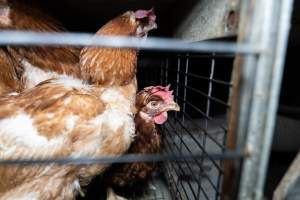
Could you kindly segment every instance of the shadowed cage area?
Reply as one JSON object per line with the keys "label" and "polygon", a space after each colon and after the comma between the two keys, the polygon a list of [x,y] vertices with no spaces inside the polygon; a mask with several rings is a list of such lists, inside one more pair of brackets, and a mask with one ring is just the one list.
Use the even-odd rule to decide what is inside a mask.
{"label": "shadowed cage area", "polygon": [[221,153],[225,151],[225,147],[227,128],[227,113],[230,108],[228,101],[231,88],[231,79],[234,54],[218,53],[167,53],[141,52],[138,71],[139,88],[142,88],[146,85],[166,85],[170,84],[176,101],[180,106],[182,110],[178,113],[170,113],[168,122],[161,127],[164,148],[163,152],[171,154],[195,154],[200,153],[209,155],[207,159],[184,160],[173,162],[162,162],[162,174],[168,184],[172,198],[181,199],[219,199],[220,195],[220,189],[223,172],[223,166],[222,161],[216,160],[210,157],[209,153]]}
{"label": "shadowed cage area", "polygon": [[[225,151],[227,128],[227,114],[230,110],[230,106],[228,102],[232,85],[231,81],[233,66],[234,54],[228,53],[186,53],[147,51],[143,51],[139,54],[137,75],[139,90],[150,85],[171,85],[175,100],[181,108],[180,112],[170,112],[166,123],[159,127],[163,141],[162,155],[176,155],[182,158],[175,161],[160,161],[156,170],[153,174],[149,184],[146,183],[116,190],[117,194],[124,196],[129,199],[163,200],[180,199],[220,199],[223,173],[223,159],[215,159],[213,155],[218,155],[222,158],[222,155]],[[107,198],[103,194],[107,193],[104,186],[101,190],[101,185],[95,183],[101,183],[101,177],[95,179],[87,191],[85,197],[79,199],[96,199],[100,197]],[[189,155],[203,155],[206,157],[198,158],[184,158]]]}

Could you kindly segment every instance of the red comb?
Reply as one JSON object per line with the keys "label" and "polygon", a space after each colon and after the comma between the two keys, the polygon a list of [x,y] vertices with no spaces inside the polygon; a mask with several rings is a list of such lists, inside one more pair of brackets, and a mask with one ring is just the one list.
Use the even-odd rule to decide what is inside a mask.
{"label": "red comb", "polygon": [[149,9],[151,10],[139,10],[135,11],[135,17],[138,19],[146,18],[147,17],[151,18],[151,20],[155,21],[156,17],[154,13],[154,8]]}
{"label": "red comb", "polygon": [[144,88],[144,90],[151,93],[152,94],[154,94],[161,97],[164,101],[169,102],[174,101],[173,91],[168,90],[170,89],[170,85],[169,85],[165,87],[161,86],[151,86]]}

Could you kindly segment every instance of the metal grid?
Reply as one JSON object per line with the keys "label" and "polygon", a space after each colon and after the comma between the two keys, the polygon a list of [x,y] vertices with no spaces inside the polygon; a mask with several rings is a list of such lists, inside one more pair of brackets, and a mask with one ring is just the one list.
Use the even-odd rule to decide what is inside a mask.
{"label": "metal grid", "polygon": [[[110,37],[96,37],[84,34],[69,34],[31,33],[8,31],[0,32],[0,44],[5,45],[76,45],[80,46],[93,45],[117,47],[135,47],[156,50],[170,50],[174,52],[159,57],[160,61],[159,67],[155,69],[151,79],[146,85],[158,83],[163,84],[171,83],[175,92],[176,99],[182,107],[181,113],[172,115],[168,123],[161,128],[164,136],[164,151],[162,155],[153,155],[145,156],[129,155],[118,158],[109,157],[93,158],[67,158],[43,160],[15,160],[9,161],[1,160],[0,164],[47,164],[51,163],[66,164],[83,164],[121,162],[152,161],[164,161],[164,172],[173,199],[219,199],[222,194],[220,187],[223,181],[223,172],[222,160],[245,158],[244,162],[238,162],[236,169],[242,169],[237,175],[239,190],[239,199],[261,199],[266,167],[272,136],[280,82],[288,32],[292,0],[278,1],[267,0],[261,1],[246,1],[241,2],[241,19],[238,43],[214,42],[209,41],[191,44],[176,40],[168,39],[151,39],[144,41],[130,38]],[[240,77],[239,88],[235,90],[238,101],[233,105],[229,105],[228,100],[232,86],[231,77],[233,55],[237,55],[234,71]],[[230,60],[229,76],[224,79],[217,78],[218,70],[223,66],[219,64],[220,59]],[[236,125],[233,130],[227,132],[227,120],[232,124],[232,118],[226,120],[226,112],[232,110],[233,106],[237,108],[235,116]],[[236,134],[236,147],[230,151],[225,148],[225,139],[227,134]],[[224,91],[215,89],[216,85],[225,88],[225,95],[218,96],[214,91]],[[208,175],[208,171],[213,172],[213,178]],[[197,101],[193,102],[192,95],[196,96]],[[246,158],[245,150],[249,153],[249,158]],[[192,80],[196,78],[198,85]],[[194,52],[205,52],[200,54]]]}
{"label": "metal grid", "polygon": [[147,85],[166,85],[171,84],[176,101],[182,109],[179,113],[170,114],[167,124],[160,128],[164,139],[164,152],[168,154],[174,154],[178,155],[187,154],[205,154],[209,157],[205,159],[182,160],[175,162],[165,162],[163,166],[165,176],[169,185],[170,191],[173,197],[179,199],[219,199],[223,170],[222,161],[216,160],[210,156],[210,153],[217,153],[222,154],[225,150],[225,144],[227,129],[227,123],[226,114],[230,109],[228,102],[229,95],[231,88],[231,78],[234,54],[214,53],[177,53],[153,54],[141,55],[143,61],[152,60],[148,64],[138,71],[143,71],[138,74],[138,80],[144,80],[139,83],[141,88]]}

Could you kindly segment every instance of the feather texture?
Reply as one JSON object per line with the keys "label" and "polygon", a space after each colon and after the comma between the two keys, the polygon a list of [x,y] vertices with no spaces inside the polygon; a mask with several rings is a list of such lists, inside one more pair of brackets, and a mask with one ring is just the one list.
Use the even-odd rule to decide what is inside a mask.
{"label": "feather texture", "polygon": [[[165,112],[173,110],[175,111],[179,111],[179,106],[174,101],[172,91],[169,91],[169,87],[156,86],[154,87],[148,87],[138,93],[136,100],[137,113],[134,120],[136,129],[136,134],[135,138],[127,152],[130,154],[158,154],[161,150],[161,136],[157,127],[155,118]],[[149,179],[156,168],[157,164],[153,162],[133,162],[135,163],[115,164],[104,174],[103,179],[106,185],[115,188],[120,189],[123,191],[129,188],[133,188],[139,184],[145,182]],[[114,196],[111,189],[109,195]]]}
{"label": "feather texture", "polygon": [[[132,80],[132,76],[136,71],[136,65],[137,59],[136,50],[130,49],[124,49],[102,48],[90,47],[82,49],[81,57],[83,58],[81,63],[83,71],[82,74],[84,79],[95,83],[107,85],[115,85],[113,84],[121,85],[128,84],[128,80]],[[138,25],[137,21],[132,17],[133,13],[134,12],[128,11],[104,25],[96,34],[99,35],[126,36],[135,36]],[[96,59],[100,56],[105,59]],[[91,74],[96,74],[96,76],[92,77]],[[110,78],[112,77],[118,77],[116,78]]]}
{"label": "feather texture", "polygon": [[16,69],[17,68],[11,67],[16,65],[15,60],[11,58],[11,57],[8,52],[3,49],[0,48],[0,95],[3,94],[14,92],[18,92],[19,90],[20,82],[17,75]]}
{"label": "feather texture", "polygon": [[[32,89],[15,96],[9,96],[0,98],[0,114],[1,118],[0,123],[0,157],[4,159],[25,158],[29,159],[40,158],[52,158],[68,156],[76,157],[87,156],[118,155],[125,151],[129,147],[134,135],[133,111],[129,109],[134,102],[128,96],[135,95],[135,81],[123,88],[103,88],[86,85],[77,80],[50,80],[40,84]],[[91,178],[97,174],[101,173],[106,166],[104,165],[97,165],[78,167],[49,165],[51,166],[47,166],[23,167],[25,166],[3,167],[0,168],[0,194],[5,194],[5,196],[14,196],[15,192],[20,190],[19,195],[25,195],[28,191],[35,191],[39,199],[48,199],[47,195],[61,187],[67,187],[66,192],[72,194],[79,191],[69,191],[73,182],[79,180],[81,184],[88,183]],[[50,189],[44,188],[43,179],[57,183],[52,185],[51,191],[45,191]],[[109,95],[111,93],[118,94],[119,101],[110,101]],[[55,193],[53,197],[70,198],[64,194]],[[65,81],[73,81],[74,84],[64,84]],[[128,94],[127,91],[132,91],[133,94]],[[10,191],[11,188],[16,188],[16,190]],[[12,181],[12,174],[14,177]]]}
{"label": "feather texture", "polygon": [[[27,63],[39,69],[44,73],[46,78],[41,81],[46,80],[49,78],[56,78],[58,74],[63,74],[75,77],[80,78],[79,57],[79,49],[71,47],[23,47],[21,46],[15,47],[8,46],[1,49],[5,49],[14,60],[15,64],[10,66],[16,69],[20,75],[20,80],[19,88],[23,89],[27,88],[31,88],[37,83],[31,79],[35,75],[30,76],[30,70],[26,64]],[[62,25],[54,19],[41,12],[37,9],[31,7],[20,3],[14,0],[8,0],[10,1],[0,3],[0,29],[22,30],[44,32],[59,32],[66,31]],[[9,83],[2,79],[1,78],[2,84],[8,85]],[[51,74],[50,72],[56,72]],[[11,76],[16,77],[12,74]]]}
{"label": "feather texture", "polygon": [[[126,152],[134,138],[135,132],[134,116],[136,112],[135,105],[136,91],[137,87],[135,74],[136,64],[136,50],[124,50],[117,49],[111,50],[110,60],[128,64],[129,73],[126,78],[120,74],[112,73],[119,65],[110,67],[110,63],[101,61],[107,59],[107,53],[100,53],[102,48],[97,48],[91,52],[85,49],[81,52],[80,65],[84,73],[89,75],[96,82],[85,80],[85,81],[64,75],[59,75],[58,78],[49,79],[40,83],[32,88],[26,89],[19,94],[0,96],[0,159],[11,159],[24,158],[28,159],[45,158],[56,158],[69,156],[74,157],[91,156],[120,155]],[[47,166],[43,165],[27,166],[0,166],[0,199],[41,199],[45,200],[60,199],[74,199],[81,186],[88,184],[93,177],[103,172],[109,165],[105,164],[100,164],[77,166],[67,165],[61,166],[53,164]],[[137,31],[140,23],[136,20],[130,20],[135,18],[134,12],[125,12],[131,15],[125,14],[118,17],[129,19],[121,21],[126,24],[113,23],[120,20],[113,19],[110,23],[116,28],[110,30],[117,30],[120,25]],[[109,68],[103,76],[110,84],[100,81],[104,78],[94,71],[103,70]],[[29,68],[36,73],[41,73],[30,62],[25,68]],[[92,65],[93,58],[102,65]],[[125,56],[118,57],[121,50]],[[125,35],[129,32],[124,29]]]}

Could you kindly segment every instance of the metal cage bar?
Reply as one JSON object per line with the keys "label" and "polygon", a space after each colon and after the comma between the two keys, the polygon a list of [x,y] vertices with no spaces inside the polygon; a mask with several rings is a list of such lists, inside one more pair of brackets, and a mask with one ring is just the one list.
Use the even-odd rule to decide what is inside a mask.
{"label": "metal cage bar", "polygon": [[238,52],[244,54],[256,54],[265,51],[260,44],[240,44],[238,45],[234,43],[217,41],[213,42],[188,43],[181,40],[168,38],[157,38],[151,37],[146,40],[142,40],[134,37],[110,36],[95,36],[94,34],[80,33],[60,33],[42,32],[20,31],[16,31],[2,30],[0,33],[0,45],[18,45],[37,46],[41,45],[54,46],[59,46],[63,45],[68,46],[97,46],[121,48],[138,48],[142,49],[166,51],[185,52],[208,52],[212,51],[217,52],[224,52],[233,53]]}
{"label": "metal cage bar", "polygon": [[[238,147],[245,146],[251,156],[244,161],[242,167],[238,199],[256,199],[258,200],[263,198],[263,189],[266,171],[271,144],[277,108],[284,59],[290,25],[291,12],[293,0],[277,1],[268,0],[262,1],[250,1],[246,0],[242,2],[243,23],[241,28],[243,33],[241,41],[253,43],[260,42],[268,52],[262,53],[257,56],[245,56],[242,60],[242,66],[239,107],[239,116],[237,132],[238,138]],[[252,9],[254,15],[250,20],[246,22],[247,16]]]}

